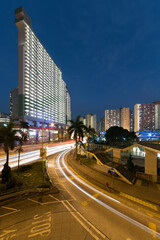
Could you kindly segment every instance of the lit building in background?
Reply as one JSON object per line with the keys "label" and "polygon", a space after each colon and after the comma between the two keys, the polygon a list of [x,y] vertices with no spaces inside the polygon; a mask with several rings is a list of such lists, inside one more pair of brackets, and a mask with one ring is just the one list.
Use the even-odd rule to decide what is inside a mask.
{"label": "lit building in background", "polygon": [[157,101],[152,103],[136,104],[134,107],[134,131],[138,132],[139,131],[149,131],[160,130],[160,101]]}
{"label": "lit building in background", "polygon": [[152,121],[154,124],[154,129],[156,130],[160,130],[160,101],[155,101],[157,102],[153,102],[154,108],[154,119]]}
{"label": "lit building in background", "polygon": [[129,108],[120,108],[120,126],[129,131],[133,131],[133,111]]}
{"label": "lit building in background", "polygon": [[71,120],[71,99],[70,95],[68,91],[68,88],[66,88],[66,124],[70,125],[69,121]]}
{"label": "lit building in background", "polygon": [[131,109],[129,108],[119,108],[121,109],[109,110],[105,110],[105,131],[109,129],[109,128],[114,126],[123,127],[123,128],[128,130],[129,131],[133,131],[133,113]]}
{"label": "lit building in background", "polygon": [[18,115],[20,120],[28,122],[30,126],[40,127],[44,124],[48,126],[53,122],[59,128],[65,128],[66,124],[66,120],[71,120],[71,102],[69,93],[65,83],[62,78],[62,73],[59,66],[56,64],[44,47],[34,32],[32,28],[31,21],[28,15],[22,6],[14,11],[16,16],[15,23],[18,29],[18,70],[19,68],[18,77],[18,108],[19,106]]}
{"label": "lit building in background", "polygon": [[6,126],[10,121],[9,114],[0,112],[0,126]]}
{"label": "lit building in background", "polygon": [[149,103],[147,104],[136,104],[134,107],[134,130],[135,132],[147,130],[154,130],[154,104]]}
{"label": "lit building in background", "polygon": [[104,132],[105,130],[105,117],[103,117],[100,119],[99,130],[100,132]]}
{"label": "lit building in background", "polygon": [[18,119],[18,88],[13,88],[11,92],[10,90],[10,115],[11,121],[17,119]]}
{"label": "lit building in background", "polygon": [[80,122],[81,120],[86,127],[86,118],[84,117],[80,117]]}
{"label": "lit building in background", "polygon": [[89,127],[90,125],[90,127],[95,129],[96,132],[97,130],[97,118],[95,114],[87,114],[85,118],[86,120],[86,126]]}
{"label": "lit building in background", "polygon": [[117,110],[105,110],[105,131],[109,129],[111,127],[116,126],[120,127],[120,111],[119,109]]}

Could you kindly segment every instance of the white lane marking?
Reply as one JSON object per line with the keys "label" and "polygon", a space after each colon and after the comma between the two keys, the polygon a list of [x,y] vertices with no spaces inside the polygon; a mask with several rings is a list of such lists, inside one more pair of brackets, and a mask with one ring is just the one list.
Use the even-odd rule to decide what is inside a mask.
{"label": "white lane marking", "polygon": [[[99,240],[100,240],[98,236],[96,236],[90,228],[91,226],[92,228],[92,224],[89,223],[88,222],[89,226],[88,228],[85,223],[82,222],[78,216],[76,216],[76,213],[79,213],[76,211],[77,212],[73,212],[73,210],[69,209],[71,208],[67,206],[66,202],[69,203],[66,201],[67,202],[64,201],[62,202],[63,204],[66,208],[77,221],[87,230],[94,239]],[[87,222],[86,220],[85,222]]]}
{"label": "white lane marking", "polygon": [[[121,203],[119,201],[107,195],[91,186],[85,182],[81,179],[79,178],[70,170],[69,169],[66,165],[64,161],[64,156],[62,159],[62,162],[64,166],[71,175],[80,182],[86,186],[94,191],[95,191],[105,197],[106,197],[111,200],[117,203]],[[61,168],[63,171],[62,167]]]}
{"label": "white lane marking", "polygon": [[[102,200],[97,199],[80,187],[69,178],[63,170],[60,165],[60,158],[64,159],[65,154],[71,150],[65,150],[64,152],[58,155],[57,160],[57,166],[58,166],[60,170],[69,182],[70,182],[82,192],[87,195],[87,196],[91,198],[102,206],[111,211],[117,215],[121,217],[131,223],[145,231],[149,233],[149,234],[153,234],[154,233],[156,237],[160,239],[160,233],[156,232],[157,231],[152,230],[146,226],[135,220],[129,217],[124,214],[113,208],[101,201]],[[100,192],[92,187],[89,188],[93,188],[96,193],[96,191]]]}
{"label": "white lane marking", "polygon": [[92,224],[81,214],[79,214],[81,213],[77,211],[70,202],[66,201],[75,212],[86,222],[99,234],[105,239],[107,237],[101,232]]}

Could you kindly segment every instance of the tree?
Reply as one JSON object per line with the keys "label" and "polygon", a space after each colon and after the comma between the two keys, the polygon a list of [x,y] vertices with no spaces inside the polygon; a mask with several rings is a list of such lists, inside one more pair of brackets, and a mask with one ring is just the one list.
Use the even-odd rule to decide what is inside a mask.
{"label": "tree", "polygon": [[94,128],[93,127],[92,129],[90,125],[87,129],[88,137],[88,139],[92,139],[96,132]]}
{"label": "tree", "polygon": [[[20,163],[19,165],[20,161],[20,155],[22,151],[23,153],[23,149],[22,147],[25,141],[26,142],[28,138],[28,123],[26,122],[22,122],[21,120],[20,124],[20,128],[21,127],[19,131],[18,130],[19,134],[19,137],[18,142],[19,142],[18,146],[16,150],[18,153],[18,174],[19,176],[20,165],[19,167]],[[25,132],[24,130],[25,128]]]}
{"label": "tree", "polygon": [[80,142],[80,138],[81,136],[83,140],[83,134],[85,130],[87,130],[86,126],[83,123],[80,119],[82,117],[78,116],[77,117],[75,121],[73,120],[68,121],[72,124],[71,125],[68,129],[68,132],[71,137],[72,133],[74,136],[74,138],[76,142],[76,160],[77,158],[77,150],[78,138],[79,136],[79,140]]}
{"label": "tree", "polygon": [[126,129],[121,128],[123,127],[113,126],[115,127],[111,127],[107,130],[105,135],[106,139],[106,143],[112,145],[116,145],[114,146],[121,144],[132,144],[134,140],[138,139],[137,138],[136,134],[134,132],[130,132]]}
{"label": "tree", "polygon": [[4,144],[3,145],[3,148],[6,154],[6,162],[2,171],[2,181],[5,182],[8,180],[10,172],[9,161],[9,150],[13,150],[15,148],[15,144],[19,139],[17,135],[16,136],[17,131],[13,129],[14,125],[15,124],[11,122],[6,126],[4,126],[0,127],[0,143]]}

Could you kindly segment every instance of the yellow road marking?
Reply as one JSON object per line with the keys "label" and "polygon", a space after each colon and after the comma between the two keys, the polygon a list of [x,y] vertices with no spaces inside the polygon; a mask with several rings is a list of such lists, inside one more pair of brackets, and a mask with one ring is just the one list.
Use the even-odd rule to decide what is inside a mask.
{"label": "yellow road marking", "polygon": [[6,213],[2,215],[0,215],[0,218],[5,216],[21,211],[13,208],[11,208],[4,206],[1,207],[8,210],[11,210],[13,212]]}
{"label": "yellow road marking", "polygon": [[[153,223],[149,222],[148,225],[151,230],[151,232],[153,232],[153,238],[156,238],[155,232],[157,231],[156,225]],[[152,231],[152,230],[153,230],[154,231]]]}
{"label": "yellow road marking", "polygon": [[75,177],[71,176],[70,179],[73,180],[74,178]]}
{"label": "yellow road marking", "polygon": [[28,200],[34,202],[34,203],[38,203],[38,204],[42,205],[42,203],[38,201],[28,198]]}
{"label": "yellow road marking", "polygon": [[[90,198],[88,200],[81,203],[83,206],[87,206],[89,203],[90,202],[93,200]],[[99,196],[99,193],[96,193],[93,195],[92,196],[96,198]]]}
{"label": "yellow road marking", "polygon": [[152,209],[156,211],[158,211],[158,207],[155,205],[142,200],[135,197],[129,195],[122,192],[120,192],[120,195],[126,198],[138,203]]}
{"label": "yellow road marking", "polygon": [[[94,184],[90,182],[86,179],[84,178],[76,172],[73,168],[69,166],[68,168],[70,168],[73,173],[78,177],[84,181],[97,189],[101,192],[106,194],[109,195],[109,193],[103,189]],[[154,216],[158,217],[159,218],[160,218],[159,214],[154,213]],[[158,210],[157,206],[153,206],[156,208],[153,210],[157,211],[158,211]],[[124,193],[123,193],[124,195],[126,194]],[[121,196],[121,193],[120,194]]]}
{"label": "yellow road marking", "polygon": [[49,194],[47,195],[49,196],[57,201],[61,201],[60,200],[53,196]]}
{"label": "yellow road marking", "polygon": [[148,212],[147,211],[147,215],[151,217],[151,219],[154,215]]}

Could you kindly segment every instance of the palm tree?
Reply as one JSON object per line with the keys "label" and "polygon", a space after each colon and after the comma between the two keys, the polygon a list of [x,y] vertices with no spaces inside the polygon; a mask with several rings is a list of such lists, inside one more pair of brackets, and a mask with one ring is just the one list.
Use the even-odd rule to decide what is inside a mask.
{"label": "palm tree", "polygon": [[[26,142],[28,137],[28,127],[29,129],[28,124],[29,123],[22,121],[20,123],[21,130],[20,128],[19,133],[19,138],[18,140],[19,144],[17,149],[16,150],[18,153],[18,176],[19,174],[19,168],[20,170],[19,166],[20,160],[20,155],[22,151],[23,153],[23,149],[22,147],[24,142]],[[25,128],[26,132],[24,130]]]}
{"label": "palm tree", "polygon": [[15,144],[18,139],[19,139],[18,136],[16,136],[17,131],[13,129],[14,125],[14,123],[10,123],[6,126],[1,126],[0,129],[0,144],[1,142],[3,144],[3,148],[6,154],[6,162],[2,171],[2,181],[4,182],[8,181],[9,175],[10,175],[9,158],[9,150],[13,150],[15,148]]}
{"label": "palm tree", "polygon": [[82,117],[78,116],[77,117],[75,121],[73,120],[68,121],[72,124],[71,125],[68,129],[68,132],[70,136],[73,134],[74,134],[74,138],[76,142],[76,160],[77,158],[77,146],[78,142],[77,138],[79,137],[79,141],[80,141],[80,137],[82,137],[83,140],[83,131],[87,129],[86,127],[80,119]]}
{"label": "palm tree", "polygon": [[90,128],[92,127],[90,125],[87,129],[88,137],[88,139],[92,137],[93,137],[93,136],[96,132],[94,128]]}
{"label": "palm tree", "polygon": [[14,125],[14,123],[10,122],[12,123],[10,123],[6,126],[4,126],[0,127],[0,143],[4,144],[3,145],[3,148],[6,154],[6,164],[8,167],[9,163],[9,150],[13,150],[15,147],[15,142],[19,140],[18,136],[16,136],[17,131],[13,129]]}

